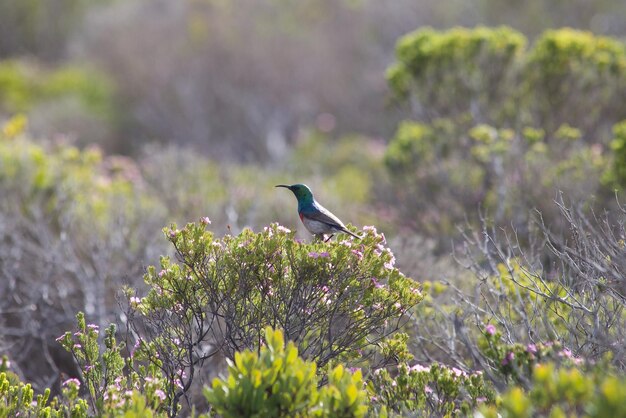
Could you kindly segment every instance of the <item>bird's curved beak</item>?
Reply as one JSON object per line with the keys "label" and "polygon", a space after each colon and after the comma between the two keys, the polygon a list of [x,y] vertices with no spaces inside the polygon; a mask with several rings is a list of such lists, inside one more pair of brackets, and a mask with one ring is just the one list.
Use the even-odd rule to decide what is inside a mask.
{"label": "bird's curved beak", "polygon": [[277,185],[274,187],[281,187],[289,189],[291,189],[291,186],[287,185],[279,184],[281,185]]}

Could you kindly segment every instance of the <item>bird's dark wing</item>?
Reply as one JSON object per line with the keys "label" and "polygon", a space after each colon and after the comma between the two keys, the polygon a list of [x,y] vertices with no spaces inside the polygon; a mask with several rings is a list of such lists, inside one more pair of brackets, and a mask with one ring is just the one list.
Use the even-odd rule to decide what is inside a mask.
{"label": "bird's dark wing", "polygon": [[346,233],[356,238],[360,238],[360,237],[349,231],[345,226],[342,221],[329,211],[329,210],[318,204],[314,207],[318,210],[309,212],[303,213],[306,217],[326,224],[333,228]]}
{"label": "bird's dark wing", "polygon": [[334,215],[329,211],[321,206],[322,205],[318,205],[314,208],[317,210],[306,211],[302,211],[303,215],[310,219],[326,224],[331,227],[338,229],[346,228],[345,227],[342,222]]}

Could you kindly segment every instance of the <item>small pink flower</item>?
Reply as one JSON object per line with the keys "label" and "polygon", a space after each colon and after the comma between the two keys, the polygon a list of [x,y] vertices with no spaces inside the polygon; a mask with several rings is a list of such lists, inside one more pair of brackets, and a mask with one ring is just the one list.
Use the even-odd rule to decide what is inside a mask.
{"label": "small pink flower", "polygon": [[573,357],[572,356],[572,351],[566,348],[559,352],[559,356],[569,358]]}
{"label": "small pink flower", "polygon": [[71,379],[68,379],[62,383],[62,386],[67,386],[71,384],[75,385],[78,387],[82,386],[81,385],[80,381],[78,379],[74,378],[69,378]]}
{"label": "small pink flower", "polygon": [[330,256],[331,255],[327,252],[321,252],[320,254],[319,252],[319,257],[324,258],[329,258]]}
{"label": "small pink flower", "polygon": [[320,256],[319,255],[317,252],[311,252],[307,255],[310,257],[316,259]]}
{"label": "small pink flower", "polygon": [[200,223],[204,225],[212,224],[211,223],[211,222],[209,218],[210,217],[205,216],[205,217],[200,218]]}
{"label": "small pink flower", "polygon": [[376,280],[377,279],[373,277],[372,276],[371,281],[375,288],[382,288],[385,286],[381,284]]}
{"label": "small pink flower", "polygon": [[461,377],[461,376],[465,375],[465,372],[455,367],[453,367],[452,370],[453,374],[457,377]]}
{"label": "small pink flower", "polygon": [[504,358],[502,360],[501,364],[504,366],[510,364],[515,358],[515,354],[512,352],[508,352]]}
{"label": "small pink flower", "polygon": [[155,395],[162,401],[164,401],[166,398],[166,396],[163,390],[159,389],[156,389],[155,391]]}
{"label": "small pink flower", "polygon": [[476,400],[477,403],[483,403],[487,401],[487,398],[485,397],[478,397]]}
{"label": "small pink flower", "polygon": [[363,231],[371,231],[375,234],[377,234],[377,231],[375,226],[371,226],[367,225],[363,227]]}
{"label": "small pink flower", "polygon": [[74,344],[73,348],[76,349],[81,349],[82,347],[82,345],[77,343],[75,344]]}
{"label": "small pink flower", "polygon": [[425,387],[425,393],[429,394],[433,392],[433,391],[427,384]]}
{"label": "small pink flower", "polygon": [[527,347],[527,352],[531,353],[532,354],[536,354],[538,350],[535,344],[528,344]]}
{"label": "small pink flower", "polygon": [[289,233],[291,233],[291,230],[281,225],[280,224],[277,228],[278,231],[288,234]]}
{"label": "small pink flower", "polygon": [[324,293],[328,293],[329,291],[330,290],[328,286],[324,286],[323,285],[322,290]]}
{"label": "small pink flower", "polygon": [[359,260],[363,258],[363,253],[360,251],[356,249],[354,249],[350,251],[355,255],[356,255]]}
{"label": "small pink flower", "polygon": [[416,372],[428,372],[429,370],[430,369],[419,364],[415,364],[415,365],[409,368],[409,371]]}
{"label": "small pink flower", "polygon": [[492,324],[488,324],[485,328],[485,332],[489,335],[494,335],[496,332],[496,327]]}
{"label": "small pink flower", "polygon": [[159,277],[161,278],[168,272],[164,269],[162,269],[158,274]]}

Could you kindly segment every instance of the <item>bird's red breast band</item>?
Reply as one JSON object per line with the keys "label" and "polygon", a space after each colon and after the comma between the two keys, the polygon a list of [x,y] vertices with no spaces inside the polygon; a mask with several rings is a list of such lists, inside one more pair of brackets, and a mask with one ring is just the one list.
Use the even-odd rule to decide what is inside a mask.
{"label": "bird's red breast band", "polygon": [[299,218],[300,216],[301,221],[303,221],[303,217],[304,217],[302,213],[299,213]]}

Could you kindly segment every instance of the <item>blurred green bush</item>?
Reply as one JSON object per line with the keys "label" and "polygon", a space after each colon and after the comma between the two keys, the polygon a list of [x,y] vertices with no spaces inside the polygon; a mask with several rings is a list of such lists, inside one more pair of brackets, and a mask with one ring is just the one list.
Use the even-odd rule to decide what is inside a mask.
{"label": "blurred green bush", "polygon": [[498,224],[508,223],[523,236],[530,212],[536,208],[549,223],[559,218],[551,199],[559,190],[574,200],[580,199],[603,209],[614,206],[611,188],[620,186],[620,122],[626,117],[626,112],[620,104],[626,97],[626,46],[620,40],[565,28],[545,32],[527,50],[525,36],[506,27],[494,28],[444,30],[421,29],[398,40],[396,51],[397,62],[388,70],[388,81],[398,100],[411,104],[414,119],[400,124],[386,151],[385,164],[391,176],[391,197],[396,206],[397,222],[432,236],[455,236],[457,226],[466,222],[476,224],[478,211]]}
{"label": "blurred green bush", "polygon": [[68,64],[55,68],[49,68],[37,61],[25,59],[0,60],[0,118],[5,118],[17,113],[25,113],[30,121],[30,130],[36,134],[49,137],[55,135],[66,136],[79,145],[94,144],[106,144],[111,142],[119,123],[119,116],[115,101],[115,88],[109,79],[100,72],[91,67]]}

